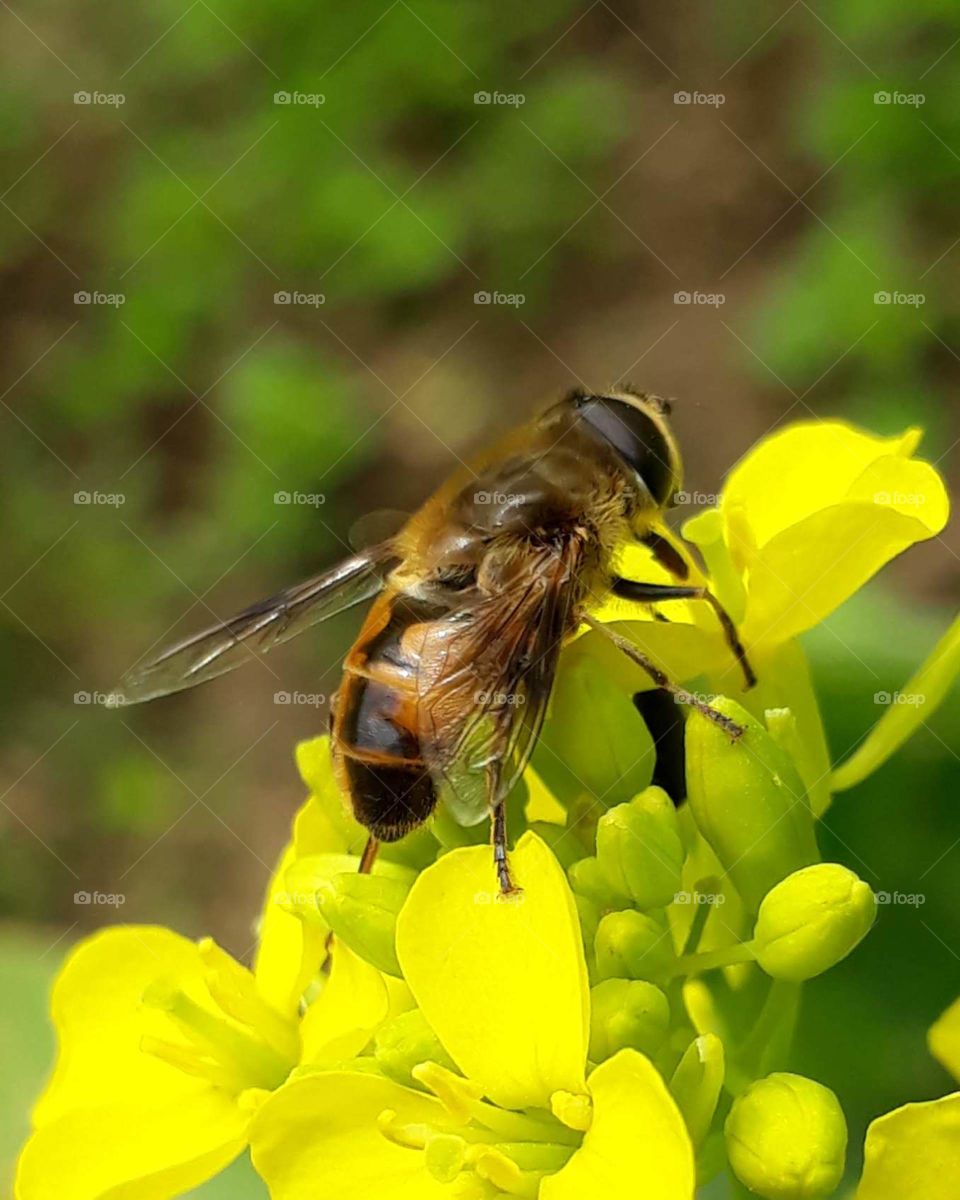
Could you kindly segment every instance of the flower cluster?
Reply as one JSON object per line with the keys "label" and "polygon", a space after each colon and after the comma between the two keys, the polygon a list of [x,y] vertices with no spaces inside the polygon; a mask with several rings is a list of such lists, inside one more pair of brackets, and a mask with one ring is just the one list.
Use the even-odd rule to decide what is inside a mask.
{"label": "flower cluster", "polygon": [[[209,1179],[246,1148],[275,1200],[376,1196],[389,1200],[490,1200],[494,1198],[691,1200],[697,1188],[724,1171],[769,1200],[813,1200],[833,1194],[845,1172],[847,1129],[839,1101],[826,1086],[788,1071],[790,1039],[803,986],[850,954],[872,926],[877,902],[870,888],[844,865],[820,861],[815,825],[836,791],[853,786],[883,762],[919,724],[917,707],[890,707],[848,762],[832,771],[810,675],[796,636],[824,618],[897,553],[943,528],[948,504],[937,472],[914,457],[916,433],[885,441],[837,423],[792,426],[760,444],[730,475],[718,505],[683,530],[706,570],[678,543],[696,578],[711,585],[742,630],[761,684],[743,696],[713,611],[695,601],[669,601],[658,615],[614,599],[593,614],[636,640],[669,673],[744,728],[740,739],[694,710],[686,722],[687,802],[678,809],[653,779],[652,741],[623,697],[649,685],[587,630],[568,649],[536,762],[509,803],[516,895],[499,894],[488,847],[446,814],[383,853],[370,874],[356,874],[365,832],[343,811],[323,737],[298,746],[298,766],[310,792],[269,887],[252,968],[240,964],[208,938],[195,944],[163,928],[116,925],[75,947],[56,982],[51,1006],[61,1049],[18,1166],[18,1200],[163,1200]],[[896,1110],[872,1124],[857,1200],[947,1199],[960,1179],[960,1093]],[[927,715],[960,665],[960,622],[909,686],[928,695]],[[932,1052],[960,1078],[960,1001],[931,1030]],[[639,549],[628,549],[621,572],[656,580],[659,568]]]}

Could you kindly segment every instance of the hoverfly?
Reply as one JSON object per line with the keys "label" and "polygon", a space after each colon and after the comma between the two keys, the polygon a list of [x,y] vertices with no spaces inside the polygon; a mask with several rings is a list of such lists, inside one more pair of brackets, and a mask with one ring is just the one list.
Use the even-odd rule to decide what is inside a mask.
{"label": "hoverfly", "polygon": [[[370,832],[360,870],[370,870],[379,843],[395,841],[426,820],[441,800],[463,825],[475,824],[489,815],[495,867],[502,892],[514,891],[508,861],[504,803],[532,755],[545,716],[563,643],[584,623],[611,641],[680,702],[693,705],[736,737],[741,727],[680,688],[636,644],[590,617],[588,608],[610,592],[645,604],[674,599],[701,599],[712,606],[749,687],[756,681],[731,619],[708,589],[687,585],[688,565],[663,532],[662,515],[681,483],[681,459],[668,421],[669,403],[624,386],[602,393],[572,392],[448,479],[392,537],[322,573],[168,649],[124,678],[123,701],[146,701],[214,678],[350,606],[376,598],[344,663],[342,681],[331,707],[331,747],[336,778],[357,819]],[[678,582],[659,585],[623,579],[612,573],[613,551],[631,537],[644,544]]]}

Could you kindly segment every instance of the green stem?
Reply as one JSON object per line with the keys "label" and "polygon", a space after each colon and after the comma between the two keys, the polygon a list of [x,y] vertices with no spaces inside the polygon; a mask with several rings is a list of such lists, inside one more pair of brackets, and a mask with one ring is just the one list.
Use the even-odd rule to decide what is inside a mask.
{"label": "green stem", "polygon": [[792,1040],[798,1014],[801,991],[801,985],[781,980],[772,980],[765,1001],[751,1032],[736,1052],[736,1058],[747,1071],[757,1076],[769,1070],[768,1061],[786,1057]]}
{"label": "green stem", "polygon": [[[696,903],[694,915],[682,952],[683,957],[694,954],[697,950],[711,910],[711,905],[704,903]],[[694,901],[701,895],[706,896],[718,893],[722,886],[719,880],[712,876],[704,879],[698,880],[694,888]]]}
{"label": "green stem", "polygon": [[672,973],[672,977],[692,975],[745,962],[755,961],[755,954],[752,942],[742,943],[709,951],[683,955],[677,961]]}

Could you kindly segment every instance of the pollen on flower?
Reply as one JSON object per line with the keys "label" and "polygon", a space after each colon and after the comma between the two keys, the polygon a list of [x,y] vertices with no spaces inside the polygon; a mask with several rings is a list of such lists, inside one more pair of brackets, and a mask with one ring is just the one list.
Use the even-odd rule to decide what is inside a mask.
{"label": "pollen on flower", "polygon": [[563,1091],[557,1091],[551,1096],[550,1105],[553,1113],[561,1123],[571,1129],[583,1132],[589,1129],[592,1118],[592,1102],[588,1095],[574,1093]]}
{"label": "pollen on flower", "polygon": [[453,1134],[436,1134],[425,1146],[425,1161],[427,1169],[434,1178],[443,1183],[452,1183],[461,1172],[467,1160],[467,1144],[464,1139]]}

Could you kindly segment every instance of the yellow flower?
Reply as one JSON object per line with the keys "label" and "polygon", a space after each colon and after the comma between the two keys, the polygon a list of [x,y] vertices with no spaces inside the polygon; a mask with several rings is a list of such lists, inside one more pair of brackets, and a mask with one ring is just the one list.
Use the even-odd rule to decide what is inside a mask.
{"label": "yellow flower", "polygon": [[[719,507],[701,514],[686,524],[683,535],[702,550],[716,591],[733,616],[748,647],[764,649],[781,644],[819,623],[905,548],[939,534],[946,522],[950,507],[943,482],[933,466],[912,457],[922,434],[914,428],[895,438],[882,438],[840,422],[823,421],[794,423],[762,440],[732,469],[723,486]],[[673,611],[704,630],[716,630],[716,622],[690,603]],[[638,619],[636,608],[615,599],[600,614],[608,619]],[[625,551],[624,566],[647,566],[645,550]],[[672,638],[669,630],[655,631],[667,644]]]}
{"label": "yellow flower", "polygon": [[[51,1010],[61,1048],[55,1073],[33,1113],[34,1130],[19,1160],[16,1187],[17,1200],[99,1197],[139,1180],[142,1196],[164,1196],[188,1189],[216,1173],[243,1149],[249,1116],[237,1102],[242,1086],[241,1046],[228,1064],[226,1051],[219,1060],[180,1040],[183,1057],[181,1069],[142,1047],[143,1038],[155,1038],[155,1047],[172,1046],[178,1038],[169,1016],[140,1004],[144,992],[164,970],[181,983],[185,1004],[196,1004],[212,1023],[220,1020],[203,982],[204,968],[198,947],[166,930],[148,927],[127,927],[105,931],[81,943],[69,957],[55,985]],[[271,1069],[282,1072],[279,1046],[247,1039],[249,1087],[267,1086]],[[198,1075],[203,1070],[233,1072],[233,1092],[214,1086],[212,1078]]]}
{"label": "yellow flower", "polygon": [[912,457],[922,433],[914,428],[895,438],[880,438],[843,423],[826,421],[794,424],[760,442],[731,472],[724,486],[720,511],[723,541],[745,589],[741,632],[749,645],[784,642],[820,622],[887,563],[909,546],[938,534],[946,523],[949,507],[944,484],[933,467]]}
{"label": "yellow flower", "polygon": [[[352,1057],[366,1045],[377,1026],[404,1001],[406,990],[337,944],[328,978],[316,976],[325,951],[323,929],[300,922],[281,907],[283,871],[297,853],[353,848],[349,826],[339,823],[339,799],[317,777],[315,793],[296,817],[293,841],[270,884],[254,971],[242,966],[208,938],[195,943],[159,926],[117,926],[82,941],[70,954],[53,988],[52,1015],[60,1046],[56,1068],[33,1113],[34,1129],[18,1161],[17,1200],[96,1200],[101,1197],[147,1200],[176,1195],[213,1176],[245,1148],[251,1117],[264,1096],[284,1083],[294,1069],[314,1069]],[[300,752],[301,765],[320,767],[323,748],[308,743]],[[300,1017],[303,990],[313,981],[322,989]]]}
{"label": "yellow flower", "polygon": [[389,1012],[390,994],[382,975],[338,945],[330,978],[301,1021],[266,1002],[253,974],[208,939],[197,944],[159,927],[123,926],[102,931],[81,943],[69,957],[55,984],[51,1011],[61,1047],[54,1075],[33,1112],[34,1130],[19,1160],[17,1200],[87,1200],[119,1194],[136,1199],[173,1196],[214,1175],[245,1148],[250,1118],[265,1094],[283,1084],[294,1068],[327,1064],[357,1054]]}
{"label": "yellow flower", "polygon": [[869,1127],[865,1145],[865,1167],[856,1195],[857,1200],[955,1200],[960,1184],[960,1093],[954,1093],[939,1100],[905,1105],[875,1120]]}
{"label": "yellow flower", "polygon": [[502,900],[490,878],[488,849],[468,846],[448,853],[419,876],[397,923],[397,953],[415,1000],[463,1076],[428,1062],[414,1068],[414,1077],[431,1095],[367,1072],[318,1072],[296,1078],[262,1104],[251,1128],[252,1159],[277,1200],[303,1200],[329,1194],[347,1200],[374,1195],[385,1198],[482,1200],[504,1193],[550,1200],[618,1199],[693,1200],[694,1152],[681,1114],[652,1063],[634,1049],[622,1050],[587,1074],[589,991],[576,909],[562,870],[546,846],[533,834],[526,834],[513,852],[513,868],[524,892]]}
{"label": "yellow flower", "polygon": [[[937,536],[946,523],[950,506],[943,482],[933,466],[912,457],[921,436],[914,428],[894,438],[881,438],[839,421],[793,423],[760,442],[732,469],[723,486],[719,506],[696,516],[683,527],[684,537],[699,548],[709,575],[693,570],[691,583],[708,583],[735,621],[759,678],[759,685],[742,700],[757,717],[767,709],[790,708],[797,723],[796,758],[816,816],[823,812],[830,800],[830,759],[805,656],[795,637],[822,621],[891,560],[912,544]],[[736,695],[742,684],[713,612],[701,602],[675,601],[657,606],[670,623],[655,621],[637,604],[612,597],[595,610],[599,620],[629,622],[624,629],[678,682],[705,675],[713,691]],[[642,547],[625,548],[619,570],[629,577],[666,583],[669,578]],[[636,687],[651,686],[637,673]]]}
{"label": "yellow flower", "polygon": [[[854,1200],[904,1200],[915,1197],[924,1200],[954,1200],[960,1189],[960,1091],[936,1100],[905,1105],[875,1120],[869,1127],[865,1144],[865,1168]],[[956,1078],[960,1079],[960,1003],[958,999],[936,1022],[928,1034],[931,1051]]]}

